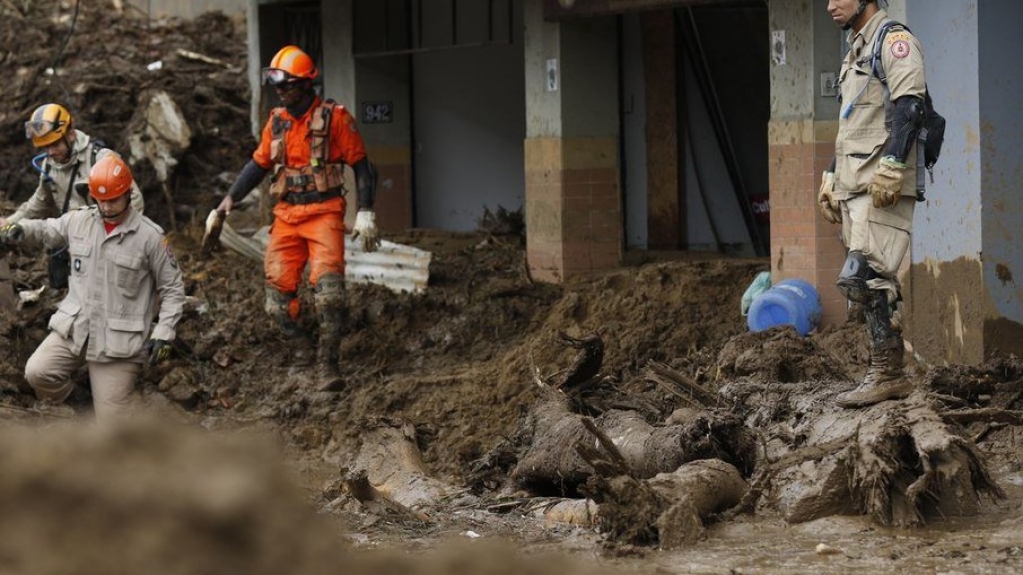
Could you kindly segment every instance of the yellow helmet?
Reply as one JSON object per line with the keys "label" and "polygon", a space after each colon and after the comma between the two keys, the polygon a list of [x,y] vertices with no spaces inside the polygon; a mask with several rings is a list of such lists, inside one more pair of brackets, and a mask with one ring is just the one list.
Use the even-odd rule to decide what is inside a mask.
{"label": "yellow helmet", "polygon": [[29,121],[25,122],[26,137],[32,141],[34,147],[39,148],[51,145],[66,135],[71,130],[72,120],[70,113],[62,105],[50,103],[38,107],[32,114]]}

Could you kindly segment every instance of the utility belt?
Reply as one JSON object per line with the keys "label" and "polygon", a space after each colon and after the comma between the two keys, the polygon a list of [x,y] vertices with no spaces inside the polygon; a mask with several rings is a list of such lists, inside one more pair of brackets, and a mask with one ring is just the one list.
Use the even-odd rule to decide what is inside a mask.
{"label": "utility belt", "polygon": [[302,192],[291,192],[284,195],[281,199],[285,202],[294,205],[303,205],[317,203],[344,196],[344,192],[343,188],[336,188],[325,192],[312,191]]}
{"label": "utility belt", "polygon": [[[270,192],[273,197],[294,203],[311,203],[337,197],[343,194],[344,176],[342,163],[335,163],[323,164],[315,159],[311,165],[298,168],[282,167],[275,173],[271,181]],[[305,198],[319,198],[301,202],[296,202],[289,199],[294,196]],[[336,194],[330,196],[326,194]]]}

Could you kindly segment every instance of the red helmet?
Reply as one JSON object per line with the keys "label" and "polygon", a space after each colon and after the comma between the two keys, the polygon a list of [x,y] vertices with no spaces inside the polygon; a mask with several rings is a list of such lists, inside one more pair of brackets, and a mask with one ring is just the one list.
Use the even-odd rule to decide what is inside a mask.
{"label": "red helmet", "polygon": [[269,66],[263,69],[262,74],[263,82],[275,86],[302,79],[313,80],[318,76],[318,71],[309,55],[296,46],[290,45],[279,50],[271,61]]}
{"label": "red helmet", "polygon": [[99,159],[91,170],[89,178],[89,195],[98,200],[109,201],[117,198],[131,190],[133,178],[130,170],[126,163],[118,156],[111,154]]}

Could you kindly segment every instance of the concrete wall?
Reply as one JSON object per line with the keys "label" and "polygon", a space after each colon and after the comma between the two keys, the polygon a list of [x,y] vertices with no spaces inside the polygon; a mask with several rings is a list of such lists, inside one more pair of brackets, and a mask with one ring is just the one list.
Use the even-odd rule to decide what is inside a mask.
{"label": "concrete wall", "polygon": [[985,326],[985,347],[988,352],[994,350],[1019,352],[1023,344],[1023,335],[1019,325],[1023,321],[1023,230],[1020,225],[1020,216],[1023,212],[1023,196],[1020,192],[1023,175],[1023,157],[1018,153],[1023,147],[1023,120],[1018,103],[1023,93],[1023,64],[1018,56],[1023,45],[1020,36],[1020,25],[1023,20],[1023,3],[986,0],[979,3],[980,116],[979,120],[983,177],[983,195],[981,205],[984,226],[982,236],[983,275],[988,297],[993,309],[988,311],[988,320]]}
{"label": "concrete wall", "polygon": [[[412,83],[414,107],[415,222],[417,226],[460,231],[476,230],[485,210],[496,212],[499,207],[514,211],[523,208],[525,189],[522,143],[525,137],[525,89],[521,2],[515,2],[510,43],[504,37],[488,45],[421,52],[412,56]],[[487,39],[468,35],[487,31],[485,11],[463,13],[459,10],[465,35],[459,34],[459,41],[482,43]],[[443,27],[451,22],[441,19],[424,24],[424,41],[444,41],[452,35]],[[505,12],[499,11],[494,29],[499,32],[509,29]]]}
{"label": "concrete wall", "polygon": [[1023,352],[1023,293],[1015,279],[1023,265],[1023,247],[1018,218],[1023,205],[1018,189],[1023,161],[1016,152],[1023,143],[1023,133],[1014,102],[1019,100],[1021,66],[1015,56],[1023,45],[1018,29],[1023,3],[971,0],[939,3],[941,10],[935,10],[933,1],[909,0],[906,17],[924,45],[929,85],[937,108],[947,119],[944,149],[925,202],[917,207],[913,252],[911,330],[914,343],[931,362],[978,362],[996,352]]}

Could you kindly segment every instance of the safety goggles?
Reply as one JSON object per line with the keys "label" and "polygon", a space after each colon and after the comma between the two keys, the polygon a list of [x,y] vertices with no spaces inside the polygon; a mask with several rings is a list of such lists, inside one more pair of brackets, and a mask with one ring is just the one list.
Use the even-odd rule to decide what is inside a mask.
{"label": "safety goggles", "polygon": [[270,85],[276,87],[283,87],[291,83],[297,82],[301,79],[295,77],[283,70],[276,68],[264,68],[262,71],[262,83],[265,85]]}
{"label": "safety goggles", "polygon": [[63,126],[65,122],[59,121],[56,122],[48,120],[31,120],[24,123],[25,124],[26,137],[30,139],[42,137],[53,132]]}

